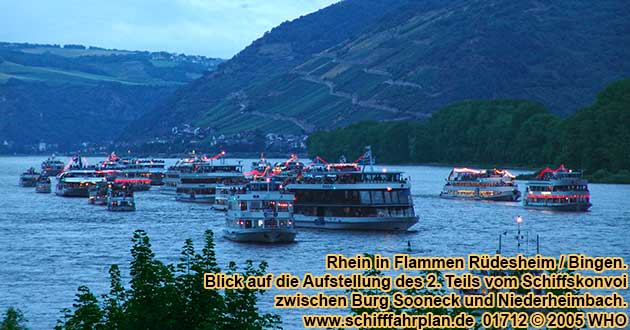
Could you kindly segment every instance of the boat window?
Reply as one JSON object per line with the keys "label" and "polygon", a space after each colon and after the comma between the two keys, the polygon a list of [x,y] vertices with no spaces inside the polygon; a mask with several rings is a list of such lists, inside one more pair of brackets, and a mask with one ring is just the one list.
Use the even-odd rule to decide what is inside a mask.
{"label": "boat window", "polygon": [[408,190],[399,190],[398,193],[399,204],[407,204],[409,203],[409,199],[410,191]]}
{"label": "boat window", "polygon": [[250,211],[259,210],[262,208],[262,204],[261,201],[250,201],[250,207],[249,209]]}
{"label": "boat window", "polygon": [[385,191],[384,193],[383,191],[384,196],[384,200],[386,204],[391,204],[392,202],[391,193],[393,192],[389,191]]}
{"label": "boat window", "polygon": [[400,203],[399,193],[400,192],[395,190],[388,193],[390,195],[391,203],[396,204]]}
{"label": "boat window", "polygon": [[269,211],[275,211],[275,207],[276,205],[275,201],[262,201],[262,209]]}
{"label": "boat window", "polygon": [[384,203],[383,192],[381,191],[371,191],[371,195],[372,203],[375,204],[382,204]]}
{"label": "boat window", "polygon": [[290,203],[286,202],[278,202],[277,212],[287,212],[289,211]]}
{"label": "boat window", "polygon": [[245,201],[241,201],[240,204],[240,209],[244,211],[245,210],[247,210],[247,203]]}
{"label": "boat window", "polygon": [[345,201],[349,202],[353,202],[357,203],[360,201],[359,196],[359,191],[357,190],[345,190],[344,193]]}

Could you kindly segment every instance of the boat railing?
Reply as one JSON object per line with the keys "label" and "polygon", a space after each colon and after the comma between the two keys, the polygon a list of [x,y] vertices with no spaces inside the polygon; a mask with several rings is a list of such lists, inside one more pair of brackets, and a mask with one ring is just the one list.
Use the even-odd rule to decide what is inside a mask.
{"label": "boat railing", "polygon": [[460,186],[473,187],[492,187],[511,186],[515,186],[514,182],[508,181],[494,182],[490,182],[458,181],[447,181],[446,185]]}
{"label": "boat railing", "polygon": [[236,224],[242,229],[272,229],[293,228],[294,226],[293,220],[289,218],[268,218],[264,219],[242,219],[236,220]]}

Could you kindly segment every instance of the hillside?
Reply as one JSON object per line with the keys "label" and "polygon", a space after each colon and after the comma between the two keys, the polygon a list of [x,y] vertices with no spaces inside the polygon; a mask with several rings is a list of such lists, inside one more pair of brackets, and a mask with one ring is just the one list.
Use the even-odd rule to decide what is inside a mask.
{"label": "hillside", "polygon": [[317,155],[334,162],[342,154],[353,160],[360,155],[364,146],[371,145],[380,163],[443,163],[467,165],[477,164],[502,166],[515,165],[531,167],[556,166],[563,163],[573,168],[584,169],[597,180],[604,181],[615,174],[619,177],[613,181],[630,183],[630,79],[625,79],[611,84],[598,94],[596,101],[591,105],[566,118],[559,118],[539,103],[523,100],[496,100],[460,102],[441,109],[425,122],[403,121],[380,123],[369,121],[330,131],[313,133],[308,140],[308,147],[311,158]]}
{"label": "hillside", "polygon": [[0,42],[0,83],[13,79],[36,82],[44,82],[49,85],[68,84],[97,85],[103,82],[114,82],[131,85],[183,85],[192,80],[200,77],[207,71],[213,70],[223,60],[196,56],[191,56],[161,52],[148,52],[120,50],[114,50],[78,45],[45,45],[22,43],[6,43]]}
{"label": "hillside", "polygon": [[83,142],[107,143],[118,137],[128,124],[162,102],[178,88],[214,69],[223,60],[161,52],[144,52],[106,49],[76,45],[43,45],[18,43],[0,43],[0,140],[4,151],[29,152],[41,142],[67,150]]}
{"label": "hillside", "polygon": [[[345,0],[311,14],[303,16],[295,20],[283,23],[265,34],[228,61],[220,65],[217,70],[180,89],[169,101],[137,121],[133,124],[123,140],[145,139],[150,137],[169,134],[173,126],[184,124],[214,129],[225,132],[235,132],[258,128],[267,132],[272,131],[295,132],[310,128],[300,118],[284,118],[252,104],[248,95],[245,91],[259,85],[272,86],[276,84],[276,77],[286,73],[308,60],[314,55],[345,41],[358,37],[362,31],[378,22],[383,16],[396,10],[399,5],[413,0]],[[274,95],[273,89],[260,92]]]}
{"label": "hillside", "polygon": [[184,123],[202,127],[211,127],[223,133],[257,129],[266,132],[306,133],[343,126],[363,120],[424,120],[437,110],[451,103],[471,99],[525,99],[540,103],[556,114],[565,116],[592,102],[597,92],[610,82],[630,76],[630,34],[623,32],[630,30],[630,8],[625,0],[543,2],[531,0],[513,2],[505,0],[405,1],[347,0],[273,29],[216,71],[183,88],[163,106],[134,123],[134,132],[141,132],[141,138],[168,134],[169,128]]}

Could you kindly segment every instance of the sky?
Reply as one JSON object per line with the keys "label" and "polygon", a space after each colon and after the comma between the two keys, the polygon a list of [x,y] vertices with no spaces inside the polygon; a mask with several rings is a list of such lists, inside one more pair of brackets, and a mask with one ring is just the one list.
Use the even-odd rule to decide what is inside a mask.
{"label": "sky", "polygon": [[294,19],[329,5],[339,0],[15,0],[0,0],[0,41],[57,44],[79,44],[110,48],[134,50],[164,51],[214,57],[230,58],[267,31],[285,21]]}

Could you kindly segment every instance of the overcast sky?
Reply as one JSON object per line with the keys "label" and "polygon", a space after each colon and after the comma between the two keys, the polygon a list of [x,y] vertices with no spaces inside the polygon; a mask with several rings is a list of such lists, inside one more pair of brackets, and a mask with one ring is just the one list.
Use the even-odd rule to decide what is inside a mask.
{"label": "overcast sky", "polygon": [[231,57],[265,32],[284,21],[293,19],[332,4],[338,0],[15,0],[0,0],[0,41],[63,44],[73,43],[119,49],[164,51],[227,58]]}

